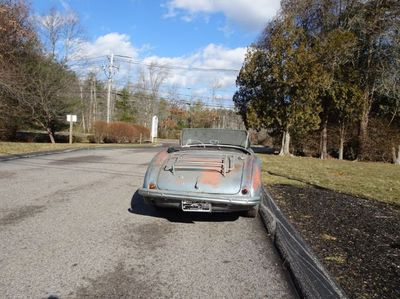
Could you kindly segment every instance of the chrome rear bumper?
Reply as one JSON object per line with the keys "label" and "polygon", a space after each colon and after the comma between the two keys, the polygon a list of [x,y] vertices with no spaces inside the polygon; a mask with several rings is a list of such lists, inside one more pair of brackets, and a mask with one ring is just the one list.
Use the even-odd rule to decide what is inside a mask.
{"label": "chrome rear bumper", "polygon": [[169,191],[154,189],[140,188],[138,191],[141,196],[156,203],[165,204],[172,203],[174,206],[183,200],[188,201],[195,201],[208,202],[215,205],[220,206],[225,206],[229,211],[229,207],[232,207],[232,211],[233,210],[243,209],[244,210],[252,208],[260,203],[261,197],[254,197],[244,196],[240,194],[234,195],[210,194],[187,192]]}

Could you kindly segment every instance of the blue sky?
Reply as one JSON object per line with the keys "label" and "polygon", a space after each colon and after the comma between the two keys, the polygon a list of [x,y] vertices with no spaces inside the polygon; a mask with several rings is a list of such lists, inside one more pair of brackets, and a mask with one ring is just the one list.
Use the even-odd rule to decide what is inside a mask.
{"label": "blue sky", "polygon": [[[279,0],[167,0],[163,1],[141,0],[116,0],[112,1],[100,0],[33,0],[32,5],[35,15],[46,15],[51,7],[55,7],[62,12],[67,13],[72,10],[78,14],[84,30],[85,40],[81,45],[80,53],[90,57],[104,56],[112,53],[133,57],[134,60],[149,63],[153,61],[160,64],[186,67],[205,68],[240,69],[246,52],[246,47],[256,40],[266,22],[274,16],[279,8]],[[229,98],[233,92],[237,72],[193,72],[171,70],[164,85],[174,86],[179,90],[194,90],[200,94],[207,94],[211,85],[216,86],[221,98]],[[122,70],[125,66],[121,61],[120,78],[127,72]]]}

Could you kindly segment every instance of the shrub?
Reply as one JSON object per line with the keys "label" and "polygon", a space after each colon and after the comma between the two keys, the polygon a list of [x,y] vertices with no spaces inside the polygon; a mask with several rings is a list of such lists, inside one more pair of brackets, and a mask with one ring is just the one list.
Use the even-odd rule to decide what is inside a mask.
{"label": "shrub", "polygon": [[105,141],[105,142],[110,143],[131,143],[136,142],[136,139],[139,135],[138,131],[134,126],[127,123],[121,122],[117,122],[109,124],[107,131],[107,137]]}
{"label": "shrub", "polygon": [[107,135],[107,123],[104,121],[96,121],[93,126],[93,137],[95,142],[98,143],[103,143]]}
{"label": "shrub", "polygon": [[88,142],[91,143],[97,143],[96,139],[95,138],[94,134],[89,134],[87,137]]}
{"label": "shrub", "polygon": [[140,136],[142,133],[142,140],[148,139],[150,134],[149,129],[139,125],[131,124],[124,122],[116,122],[108,124],[103,121],[97,121],[94,125],[93,136],[92,134],[89,140],[92,142],[103,143],[134,143],[140,141]]}
{"label": "shrub", "polygon": [[0,120],[0,140],[5,141],[9,141],[14,140],[18,129],[18,125],[12,122],[11,123],[8,119],[6,120]]}

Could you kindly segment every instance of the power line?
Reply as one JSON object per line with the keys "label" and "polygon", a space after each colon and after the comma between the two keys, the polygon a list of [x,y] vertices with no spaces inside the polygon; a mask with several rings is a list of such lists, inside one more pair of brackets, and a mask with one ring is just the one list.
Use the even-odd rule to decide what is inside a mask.
{"label": "power line", "polygon": [[101,55],[97,56],[81,56],[78,58],[68,60],[71,62],[78,61],[86,61],[90,60],[103,59],[103,60],[107,58],[107,56],[105,55]]}
{"label": "power line", "polygon": [[[139,65],[143,65],[149,67],[153,67],[174,70],[193,71],[218,72],[236,72],[240,71],[236,69],[212,68],[203,68],[187,66],[178,66],[165,64],[161,65],[157,64],[149,64],[139,60],[134,60],[132,57],[120,55],[114,55],[114,63],[117,56],[122,62],[126,62],[130,65],[134,64]],[[70,67],[76,68],[80,66],[88,66],[97,68],[104,67],[102,61],[105,56],[96,56],[92,57],[88,56],[87,57],[74,60]],[[229,91],[226,89],[223,90],[219,89],[221,91]],[[121,81],[113,81],[116,83]],[[81,73],[83,71],[77,70]]]}
{"label": "power line", "polygon": [[[147,63],[143,60],[135,60],[133,57],[115,54],[114,57],[125,62],[130,62],[131,64],[142,65],[149,67],[153,67],[167,69],[174,69],[190,71],[218,72],[239,72],[239,69],[221,68],[194,67],[189,65],[183,66],[174,65],[168,64],[157,64]],[[90,61],[90,60],[94,61],[102,59],[106,59],[107,56],[84,56],[77,59],[71,60],[70,63],[74,63],[76,62],[84,64]]]}
{"label": "power line", "polygon": [[170,69],[175,69],[193,71],[203,71],[210,72],[208,71],[215,72],[239,72],[239,70],[237,69],[217,68],[204,68],[188,66],[179,66],[167,64],[155,64],[147,63],[142,60],[134,60],[132,57],[119,55],[114,55],[117,57],[123,60],[129,61],[133,64],[135,64],[144,65],[148,67],[152,67]]}
{"label": "power line", "polygon": [[[178,93],[173,93],[169,96],[168,97],[168,92],[161,92],[165,95],[162,96],[165,97],[170,98],[176,95],[177,96],[182,96],[187,98],[187,100],[194,100],[199,99],[213,101],[218,101],[223,102],[232,101],[232,98],[219,98],[213,99],[212,97],[208,96],[193,95]],[[147,88],[138,88],[137,91],[143,91],[147,92],[152,90],[148,88]]]}
{"label": "power line", "polygon": [[[210,108],[217,108],[224,109],[235,108],[235,106],[233,105],[218,105],[208,104],[204,102],[197,99],[197,100],[192,101],[181,99],[175,99],[161,96],[157,99],[162,100],[169,102],[170,104],[179,103],[185,105],[194,105],[199,102],[202,106]],[[128,96],[131,98],[135,98],[139,100],[142,99],[146,99],[150,100],[155,98],[148,95],[143,94],[139,95],[137,94],[133,94]],[[108,92],[106,91],[101,91],[96,93],[99,95],[107,96]],[[115,91],[111,91],[112,96],[118,96],[122,95],[119,92]],[[79,95],[81,91],[75,91],[71,92],[68,93],[72,94],[76,94]],[[134,100],[135,103],[138,100]]]}

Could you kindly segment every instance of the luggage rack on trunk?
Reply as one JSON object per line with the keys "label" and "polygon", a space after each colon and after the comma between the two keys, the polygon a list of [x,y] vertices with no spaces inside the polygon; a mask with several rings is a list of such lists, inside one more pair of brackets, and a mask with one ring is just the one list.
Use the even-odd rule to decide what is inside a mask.
{"label": "luggage rack on trunk", "polygon": [[170,172],[175,175],[176,170],[201,170],[216,171],[220,173],[224,176],[235,168],[232,161],[233,157],[229,155],[207,156],[195,156],[188,154],[182,154],[169,160],[163,169]]}

